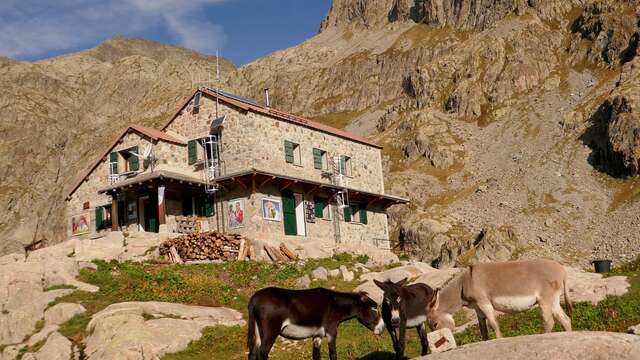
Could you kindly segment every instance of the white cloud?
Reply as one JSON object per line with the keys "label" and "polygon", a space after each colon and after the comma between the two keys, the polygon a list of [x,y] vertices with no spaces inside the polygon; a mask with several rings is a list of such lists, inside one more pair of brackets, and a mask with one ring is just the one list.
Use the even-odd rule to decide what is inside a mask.
{"label": "white cloud", "polygon": [[221,26],[209,21],[202,13],[206,6],[224,1],[225,0],[193,0],[189,1],[153,0],[118,0],[112,1],[92,0],[88,1],[76,0],[59,0],[43,4],[36,0],[1,0],[0,5],[0,55],[16,58],[38,57],[49,52],[92,46],[104,39],[118,35],[134,36],[143,32],[161,28],[176,40],[175,44],[210,54],[223,47],[226,37]]}

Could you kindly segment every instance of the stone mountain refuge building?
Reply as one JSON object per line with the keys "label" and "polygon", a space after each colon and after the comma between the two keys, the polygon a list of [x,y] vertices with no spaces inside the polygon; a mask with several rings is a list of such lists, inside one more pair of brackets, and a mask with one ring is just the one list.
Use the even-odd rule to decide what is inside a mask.
{"label": "stone mountain refuge building", "polygon": [[386,209],[393,204],[406,203],[406,199],[385,194],[381,158],[381,147],[355,135],[300,117],[271,108],[268,102],[263,106],[251,100],[207,88],[197,89],[160,130],[131,124],[100,156],[90,169],[73,187],[67,198],[70,236],[97,237],[103,232],[119,230],[157,232],[187,232],[196,229],[242,234],[250,238],[270,242],[282,240],[332,242],[366,241],[380,248],[389,248],[389,235]]}

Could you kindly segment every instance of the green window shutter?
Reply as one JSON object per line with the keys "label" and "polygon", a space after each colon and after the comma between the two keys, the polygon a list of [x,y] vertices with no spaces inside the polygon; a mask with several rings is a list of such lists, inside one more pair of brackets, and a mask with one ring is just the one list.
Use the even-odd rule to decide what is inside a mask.
{"label": "green window shutter", "polygon": [[[138,171],[139,169],[139,157],[132,154],[131,153],[128,160],[129,162],[129,171]],[[139,146],[136,146],[128,150],[138,154],[139,154],[138,147]]]}
{"label": "green window shutter", "polygon": [[214,197],[211,195],[207,195],[205,201],[205,214],[207,217],[211,217],[215,215],[215,205]]}
{"label": "green window shutter", "polygon": [[324,216],[325,203],[323,199],[319,198],[315,197],[317,198],[314,198],[314,202],[315,208],[314,206],[315,217],[318,218],[323,218]]}
{"label": "green window shutter", "polygon": [[110,155],[110,170],[112,174],[118,174],[118,153],[116,152],[112,152]]}
{"label": "green window shutter", "polygon": [[101,207],[96,207],[95,210],[95,217],[96,231],[101,230],[105,228],[104,223],[103,208]]}
{"label": "green window shutter", "polygon": [[288,141],[285,140],[284,143],[285,159],[287,163],[293,163],[294,161],[294,154],[293,149],[294,151],[294,145],[292,142]]}
{"label": "green window shutter", "polygon": [[189,141],[188,142],[188,164],[191,165],[195,164],[197,160],[197,140],[191,140]]}
{"label": "green window shutter", "polygon": [[347,222],[351,222],[352,211],[351,207],[346,207],[343,209],[344,221]]}
{"label": "green window shutter", "polygon": [[365,208],[360,208],[359,213],[360,219],[360,223],[365,224],[369,223],[368,222],[367,213],[367,209]]}
{"label": "green window shutter", "polygon": [[313,147],[313,152],[314,168],[317,169],[322,169],[322,152],[320,149],[314,148]]}
{"label": "green window shutter", "polygon": [[284,191],[286,192],[282,192],[282,201],[283,215],[284,229],[285,235],[297,235],[297,226],[295,210],[295,199],[293,193],[289,191]]}
{"label": "green window shutter", "polygon": [[346,175],[346,157],[344,156],[340,156],[340,173],[344,175]]}

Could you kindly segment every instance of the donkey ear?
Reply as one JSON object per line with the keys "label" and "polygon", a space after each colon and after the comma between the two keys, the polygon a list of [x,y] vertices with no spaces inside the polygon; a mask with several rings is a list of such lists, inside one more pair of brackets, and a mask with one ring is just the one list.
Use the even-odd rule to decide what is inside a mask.
{"label": "donkey ear", "polygon": [[373,280],[376,286],[377,286],[384,291],[385,289],[386,291],[386,284],[383,282],[378,281],[378,280],[375,279]]}
{"label": "donkey ear", "polygon": [[437,309],[439,306],[440,290],[438,289],[436,289],[429,303],[428,308],[431,309]]}
{"label": "donkey ear", "polygon": [[360,297],[360,301],[367,303],[367,302],[371,302],[373,301],[367,292],[363,291],[359,292]]}
{"label": "donkey ear", "polygon": [[408,280],[409,279],[405,277],[405,278],[397,282],[395,285],[399,287],[403,287],[407,282]]}

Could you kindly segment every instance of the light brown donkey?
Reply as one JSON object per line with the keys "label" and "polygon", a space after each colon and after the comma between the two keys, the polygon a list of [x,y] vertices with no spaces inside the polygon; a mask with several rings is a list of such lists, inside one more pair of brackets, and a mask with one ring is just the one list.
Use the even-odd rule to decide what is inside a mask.
{"label": "light brown donkey", "polygon": [[[537,260],[479,264],[471,266],[452,280],[443,288],[437,291],[431,302],[427,306],[427,318],[431,329],[449,328],[453,330],[454,326],[453,314],[463,306],[468,306],[476,311],[483,340],[488,340],[487,320],[498,338],[502,337],[496,317],[495,310],[506,313],[513,313],[525,311],[539,304],[543,320],[545,333],[551,331],[555,320],[559,321],[565,331],[571,331],[571,320],[572,306],[567,294],[567,276],[564,267],[553,260]],[[565,314],[560,304],[560,298],[563,292],[569,316]]]}

